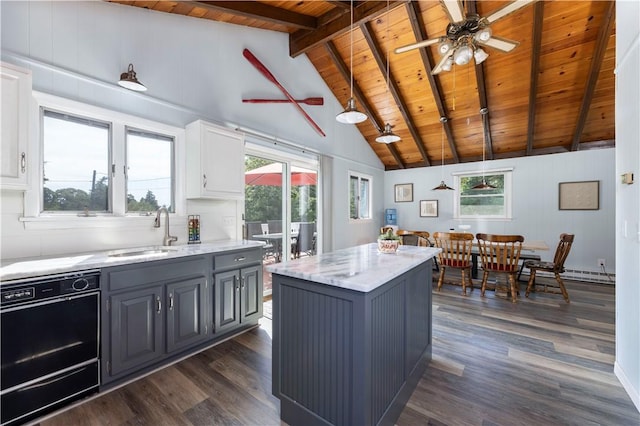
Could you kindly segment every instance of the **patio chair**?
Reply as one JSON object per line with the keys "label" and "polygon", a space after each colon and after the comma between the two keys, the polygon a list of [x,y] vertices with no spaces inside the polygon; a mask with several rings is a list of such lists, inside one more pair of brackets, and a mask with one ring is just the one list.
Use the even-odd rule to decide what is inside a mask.
{"label": "patio chair", "polygon": [[439,292],[443,284],[446,270],[448,268],[460,269],[461,273],[462,294],[466,295],[466,288],[467,278],[472,292],[473,290],[473,282],[471,276],[471,250],[473,242],[473,235],[468,233],[458,233],[436,232],[433,236],[436,247],[442,249],[438,256],[440,267],[440,274],[438,282],[438,290]]}
{"label": "patio chair", "polygon": [[[483,272],[481,295],[484,296],[488,277],[490,273],[506,274],[508,278],[509,286],[506,290],[511,293],[512,302],[516,304],[518,291],[517,286],[517,277],[521,248],[524,241],[524,237],[517,235],[497,235],[478,233],[476,237],[481,257]],[[496,292],[500,286],[496,283]]]}
{"label": "patio chair", "polygon": [[[560,240],[558,245],[552,262],[538,261],[526,261],[524,266],[530,269],[530,275],[525,296],[528,297],[530,292],[536,290],[535,278],[536,276],[536,271],[540,270],[549,272],[553,272],[559,288],[560,293],[556,290],[556,287],[545,283],[543,292],[558,294],[562,293],[566,303],[570,303],[569,297],[568,293],[560,276],[565,270],[564,263],[570,251],[574,239],[574,235],[564,233],[560,235]],[[553,290],[547,290],[549,286]]]}
{"label": "patio chair", "polygon": [[314,231],[315,233],[315,223],[301,223],[299,229],[297,238],[295,244],[292,248],[293,252],[295,258],[299,258],[301,253],[305,253],[308,255],[314,254],[315,250]]}

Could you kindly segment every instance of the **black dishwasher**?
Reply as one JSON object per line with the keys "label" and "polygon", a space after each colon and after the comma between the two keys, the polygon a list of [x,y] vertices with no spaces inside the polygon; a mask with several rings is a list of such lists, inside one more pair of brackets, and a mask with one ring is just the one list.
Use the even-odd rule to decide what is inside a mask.
{"label": "black dishwasher", "polygon": [[100,272],[95,270],[29,279],[3,282],[0,287],[1,366],[0,379],[1,425],[19,424],[54,410],[71,401],[98,391],[99,381],[99,306],[100,301],[99,282]]}

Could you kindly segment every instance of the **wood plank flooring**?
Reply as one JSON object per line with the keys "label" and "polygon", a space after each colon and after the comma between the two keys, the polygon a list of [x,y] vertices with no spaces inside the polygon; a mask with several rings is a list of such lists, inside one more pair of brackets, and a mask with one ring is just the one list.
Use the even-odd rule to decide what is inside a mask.
{"label": "wood plank flooring", "polygon": [[[614,286],[566,281],[572,303],[566,305],[560,295],[536,293],[526,299],[522,288],[520,301],[516,305],[489,290],[483,299],[478,289],[463,297],[459,286],[444,285],[440,292],[434,291],[433,359],[396,424],[405,425],[640,425],[640,415],[613,373],[614,351]],[[40,422],[42,426],[99,425],[280,425],[277,399],[271,396],[271,321],[264,318],[260,327],[181,362]]]}

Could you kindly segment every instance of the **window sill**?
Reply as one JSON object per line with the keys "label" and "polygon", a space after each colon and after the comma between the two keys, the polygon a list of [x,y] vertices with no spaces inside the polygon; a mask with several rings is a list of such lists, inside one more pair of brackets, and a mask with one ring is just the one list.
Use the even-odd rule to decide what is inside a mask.
{"label": "window sill", "polygon": [[[155,215],[149,216],[87,216],[65,215],[45,215],[37,217],[23,217],[19,218],[26,230],[88,229],[101,228],[150,228],[154,226]],[[185,226],[187,221],[187,217],[170,215],[171,226]],[[164,222],[164,217],[160,219]]]}

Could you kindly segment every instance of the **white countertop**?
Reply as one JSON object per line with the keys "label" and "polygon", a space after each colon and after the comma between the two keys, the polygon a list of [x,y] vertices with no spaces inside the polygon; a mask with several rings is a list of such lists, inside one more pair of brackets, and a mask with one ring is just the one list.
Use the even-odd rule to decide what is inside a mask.
{"label": "white countertop", "polygon": [[377,249],[377,243],[367,244],[302,258],[296,260],[264,266],[266,270],[277,274],[362,292],[369,292],[386,283],[398,276],[427,261],[442,250],[436,248],[402,245],[395,254],[380,253]]}
{"label": "white countertop", "polygon": [[[241,240],[227,240],[207,243],[187,245],[142,247],[138,247],[116,250],[82,253],[63,256],[30,258],[10,260],[2,263],[0,270],[0,282],[12,280],[57,274],[109,267],[119,265],[176,258],[194,255],[215,253],[263,246],[264,242]],[[120,252],[133,251],[141,251],[155,248],[167,248],[172,250],[167,252],[129,256],[112,256]]]}

